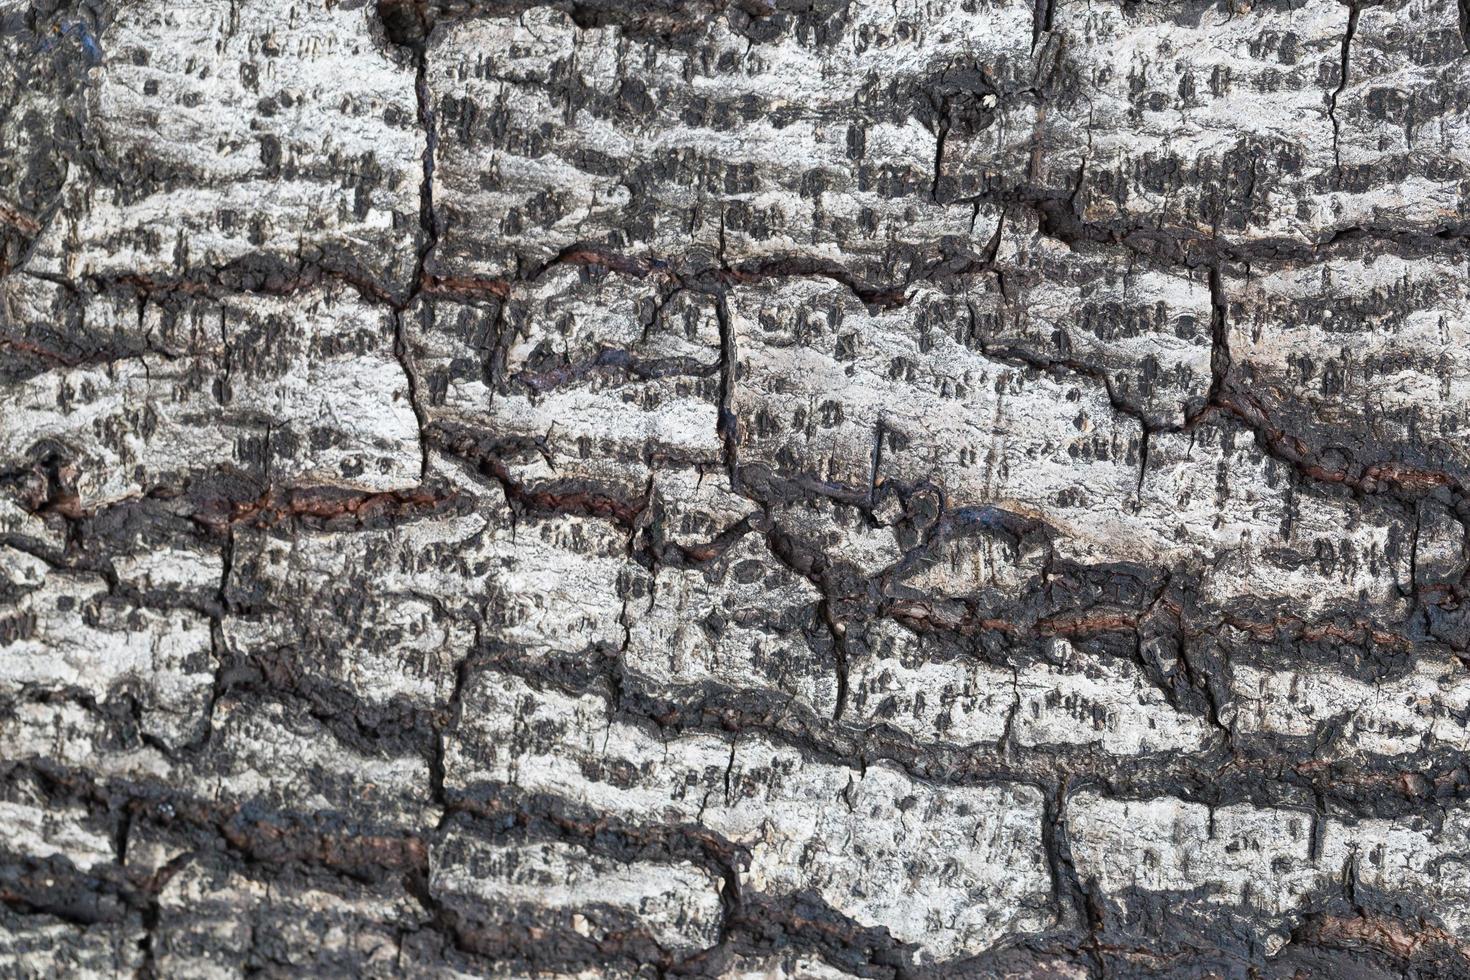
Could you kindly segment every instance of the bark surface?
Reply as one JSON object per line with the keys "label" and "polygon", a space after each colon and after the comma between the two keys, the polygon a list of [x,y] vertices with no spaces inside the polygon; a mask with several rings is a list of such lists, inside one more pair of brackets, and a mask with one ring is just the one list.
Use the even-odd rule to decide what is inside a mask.
{"label": "bark surface", "polygon": [[1470,79],[1465,0],[572,0],[0,0],[0,976],[269,975],[613,978],[1470,977],[1470,619],[1465,612],[1470,466]]}

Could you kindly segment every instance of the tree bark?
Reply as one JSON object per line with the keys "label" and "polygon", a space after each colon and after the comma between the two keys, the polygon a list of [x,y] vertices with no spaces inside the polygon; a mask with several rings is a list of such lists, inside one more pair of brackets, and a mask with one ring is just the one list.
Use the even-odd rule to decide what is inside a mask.
{"label": "tree bark", "polygon": [[1470,78],[1460,8],[1446,0],[1171,3],[1116,0],[381,0],[0,0],[0,975],[141,977],[264,975],[813,978],[1470,976],[1470,622],[1466,618]]}

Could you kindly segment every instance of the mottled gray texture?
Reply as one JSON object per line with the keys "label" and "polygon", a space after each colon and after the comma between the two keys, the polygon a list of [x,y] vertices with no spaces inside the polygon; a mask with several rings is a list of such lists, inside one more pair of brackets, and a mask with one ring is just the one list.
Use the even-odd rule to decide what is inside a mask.
{"label": "mottled gray texture", "polygon": [[1470,466],[1470,14],[1446,0],[1222,2],[1107,0],[190,0],[0,0],[0,976],[384,976],[830,980],[962,977],[1470,977],[1470,621],[1465,615]]}

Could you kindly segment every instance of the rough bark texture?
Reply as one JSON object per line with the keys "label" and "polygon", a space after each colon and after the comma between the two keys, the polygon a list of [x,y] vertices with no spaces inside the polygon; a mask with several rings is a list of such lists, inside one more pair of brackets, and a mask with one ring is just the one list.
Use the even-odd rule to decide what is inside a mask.
{"label": "rough bark texture", "polygon": [[822,977],[1470,977],[1470,620],[1463,611],[1470,470],[1470,77],[1464,0],[1187,0],[486,0],[0,0],[0,975]]}

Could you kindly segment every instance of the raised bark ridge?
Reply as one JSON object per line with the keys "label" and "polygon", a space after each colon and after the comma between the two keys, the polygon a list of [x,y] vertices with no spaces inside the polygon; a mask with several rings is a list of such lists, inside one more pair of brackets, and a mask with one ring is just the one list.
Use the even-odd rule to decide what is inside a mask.
{"label": "raised bark ridge", "polygon": [[1470,625],[1460,608],[1466,582],[1470,77],[1462,8],[1442,0],[1185,5],[1078,0],[416,2],[412,0],[0,0],[0,975],[267,975],[809,978],[1470,976]]}

